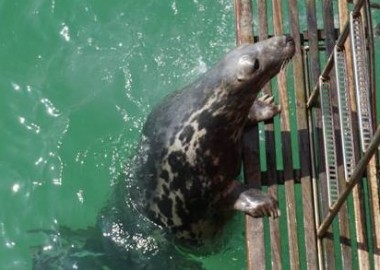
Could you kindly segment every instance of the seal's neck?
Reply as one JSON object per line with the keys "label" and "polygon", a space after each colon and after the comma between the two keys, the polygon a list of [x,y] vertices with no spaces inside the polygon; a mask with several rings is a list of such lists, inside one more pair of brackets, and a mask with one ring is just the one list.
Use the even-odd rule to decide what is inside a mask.
{"label": "seal's neck", "polygon": [[203,101],[198,112],[199,116],[198,120],[201,126],[205,127],[209,131],[213,131],[212,133],[218,136],[221,136],[217,134],[230,134],[233,141],[238,141],[240,138],[246,123],[250,109],[257,95],[257,93],[246,90],[233,92],[228,90],[230,87],[222,82],[219,85],[213,88],[212,92],[207,93],[206,97]]}

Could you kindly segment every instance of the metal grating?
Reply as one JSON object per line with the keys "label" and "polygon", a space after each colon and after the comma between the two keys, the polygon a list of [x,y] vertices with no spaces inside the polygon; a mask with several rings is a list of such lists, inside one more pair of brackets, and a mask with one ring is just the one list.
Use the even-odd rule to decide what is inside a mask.
{"label": "metal grating", "polygon": [[320,97],[322,117],[323,138],[325,157],[326,172],[328,187],[328,192],[329,206],[332,206],[339,196],[339,190],[337,168],[336,151],[336,147],[334,129],[333,114],[331,101],[330,94],[330,81],[324,78],[320,78],[319,83],[321,98]]}
{"label": "metal grating", "polygon": [[366,50],[364,30],[360,13],[356,14],[352,12],[350,14],[350,21],[351,39],[354,64],[354,73],[356,89],[356,95],[358,111],[360,139],[362,151],[365,152],[371,140],[372,134],[371,111],[370,107],[369,80],[368,70],[366,58]]}
{"label": "metal grating", "polygon": [[343,161],[345,177],[347,182],[351,176],[356,164],[355,159],[354,148],[353,135],[352,124],[352,120],[350,108],[350,100],[347,79],[346,53],[344,47],[339,48],[336,46],[334,50],[334,58],[335,66],[336,82],[338,98],[338,103],[340,122],[342,149],[343,153]]}

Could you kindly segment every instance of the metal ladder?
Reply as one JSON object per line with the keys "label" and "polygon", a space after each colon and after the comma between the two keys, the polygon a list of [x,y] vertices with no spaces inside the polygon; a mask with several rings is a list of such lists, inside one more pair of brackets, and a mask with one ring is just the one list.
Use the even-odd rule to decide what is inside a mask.
{"label": "metal ladder", "polygon": [[[322,124],[324,144],[323,146],[325,158],[326,173],[328,186],[328,196],[330,209],[327,215],[321,223],[318,229],[318,237],[323,237],[328,228],[341,207],[356,184],[360,181],[368,163],[379,147],[380,141],[380,125],[374,134],[371,111],[369,72],[367,64],[367,52],[365,34],[360,10],[364,2],[360,1],[354,8],[350,15],[350,19],[341,33],[337,41],[333,52],[320,76],[319,82],[315,87],[309,98],[307,105],[310,109],[315,103],[318,93],[320,96],[320,104],[322,116]],[[353,139],[353,134],[352,117],[350,109],[350,98],[347,80],[346,52],[344,46],[346,39],[350,38],[352,49],[353,66],[357,111],[357,116],[359,125],[360,149],[363,155],[358,162],[355,159],[355,149]],[[329,74],[334,66],[338,102],[339,120],[344,170],[344,174],[346,181],[346,186],[340,191],[337,173],[337,161],[336,144],[334,131],[333,109],[331,103],[331,82],[329,78]]]}

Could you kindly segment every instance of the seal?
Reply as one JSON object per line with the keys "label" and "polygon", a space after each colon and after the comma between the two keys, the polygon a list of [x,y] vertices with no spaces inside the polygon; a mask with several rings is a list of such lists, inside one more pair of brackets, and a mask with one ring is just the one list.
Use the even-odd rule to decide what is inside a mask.
{"label": "seal", "polygon": [[267,96],[257,99],[260,89],[283,68],[295,53],[295,43],[289,35],[275,37],[253,44],[245,44],[227,53],[216,65],[197,80],[186,87],[169,95],[150,113],[144,126],[138,155],[139,159],[137,173],[138,185],[136,189],[136,208],[156,224],[167,229],[180,244],[196,246],[204,244],[213,239],[218,235],[226,221],[230,218],[232,210],[242,211],[254,217],[270,216],[276,218],[279,214],[278,205],[276,199],[258,190],[250,188],[237,181],[241,166],[242,135],[246,127],[271,118],[280,112],[280,107],[273,103],[273,97]]}
{"label": "seal", "polygon": [[33,269],[66,269],[70,268],[87,269],[203,269],[202,263],[191,255],[213,252],[219,239],[224,226],[237,209],[255,217],[270,216],[275,217],[279,215],[277,201],[272,197],[260,191],[248,187],[236,180],[241,166],[242,136],[246,128],[271,118],[280,112],[280,107],[274,104],[273,97],[267,96],[257,97],[262,87],[285,66],[295,52],[294,43],[290,36],[279,36],[251,45],[244,45],[231,51],[215,66],[193,83],[186,87],[169,95],[151,112],[143,128],[141,141],[135,156],[125,162],[126,169],[115,182],[114,189],[104,208],[99,213],[96,226],[78,230],[74,230],[60,226],[54,230],[42,230],[49,241],[37,249],[33,256]]}

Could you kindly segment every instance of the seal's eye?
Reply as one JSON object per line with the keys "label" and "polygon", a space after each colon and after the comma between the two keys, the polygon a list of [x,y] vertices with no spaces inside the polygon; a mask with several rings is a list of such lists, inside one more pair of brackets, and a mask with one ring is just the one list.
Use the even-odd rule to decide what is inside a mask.
{"label": "seal's eye", "polygon": [[253,67],[252,65],[253,71],[259,70],[258,69],[260,68],[260,64],[258,59],[253,59]]}

